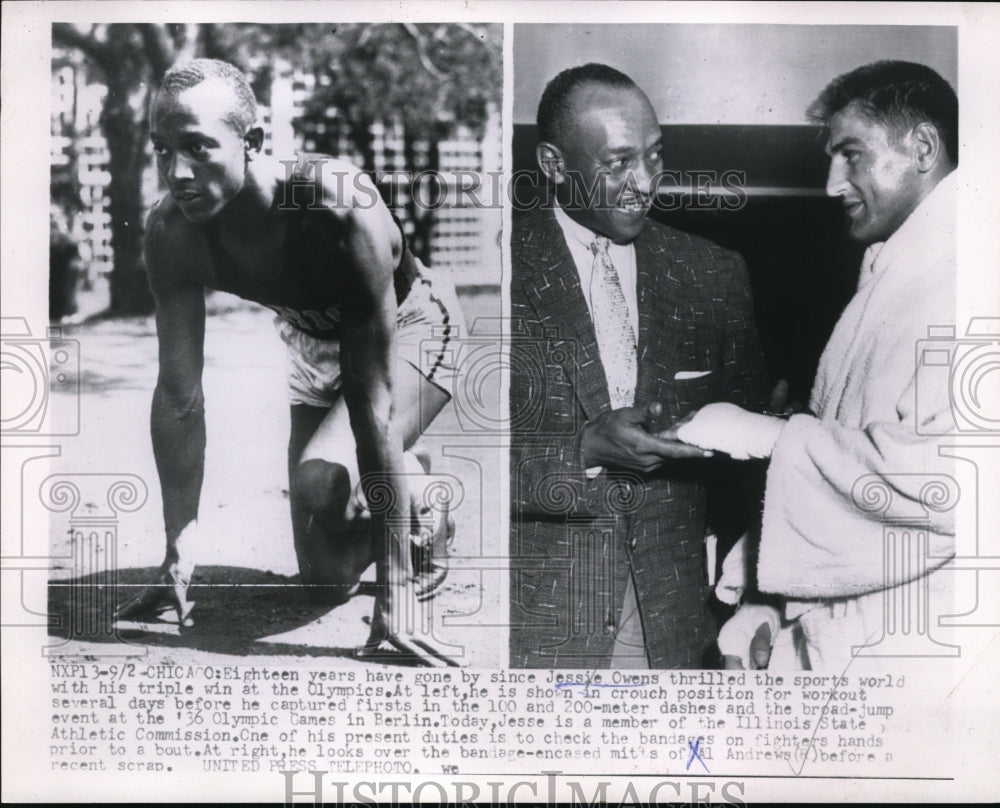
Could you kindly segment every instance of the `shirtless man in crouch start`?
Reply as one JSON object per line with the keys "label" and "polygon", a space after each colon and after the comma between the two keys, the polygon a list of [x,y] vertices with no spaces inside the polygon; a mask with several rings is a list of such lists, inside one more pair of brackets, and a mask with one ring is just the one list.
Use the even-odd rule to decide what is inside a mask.
{"label": "shirtless man in crouch start", "polygon": [[145,243],[146,263],[155,300],[160,370],[151,412],[152,441],[163,497],[167,552],[156,582],[119,608],[118,619],[174,610],[181,625],[192,625],[187,591],[199,542],[198,515],[206,437],[202,384],[206,289],[225,290],[275,310],[280,335],[288,347],[291,418],[289,449],[290,497],[295,548],[302,580],[311,594],[329,603],[343,602],[355,592],[364,569],[376,562],[377,593],[370,637],[359,653],[372,655],[383,640],[431,665],[449,662],[407,625],[418,601],[433,597],[447,571],[446,546],[455,527],[446,511],[435,513],[422,501],[428,462],[408,450],[448,401],[455,369],[449,362],[463,318],[450,284],[432,274],[409,252],[399,226],[381,200],[371,179],[351,164],[316,154],[295,161],[264,158],[255,97],[242,72],[224,61],[199,59],[170,68],[152,100],[150,129],[158,170],[168,192],[149,215]]}

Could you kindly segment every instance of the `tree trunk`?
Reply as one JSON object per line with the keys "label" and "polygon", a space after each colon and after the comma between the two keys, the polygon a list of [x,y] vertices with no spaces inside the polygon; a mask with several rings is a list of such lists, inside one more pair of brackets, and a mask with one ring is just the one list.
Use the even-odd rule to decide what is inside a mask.
{"label": "tree trunk", "polygon": [[146,147],[148,128],[146,116],[150,87],[155,85],[181,48],[190,53],[195,44],[188,26],[170,28],[160,25],[109,24],[105,27],[106,39],[102,42],[99,33],[103,26],[93,26],[88,33],[66,23],[54,23],[52,40],[65,47],[76,48],[103,73],[107,94],[99,122],[108,146],[110,179],[108,192],[113,266],[110,275],[110,315],[138,315],[151,313],[155,305],[147,282],[143,254],[143,239],[145,207],[143,196],[143,171],[147,164]]}
{"label": "tree trunk", "polygon": [[149,92],[142,86],[136,91],[129,86],[133,81],[110,72],[107,76],[108,95],[101,117],[102,129],[108,144],[110,181],[108,190],[111,221],[111,243],[114,259],[110,280],[110,313],[114,315],[143,315],[153,312],[154,302],[147,280],[143,255],[144,209],[142,193],[142,179],[145,163],[144,154],[148,128],[143,114],[136,115],[135,105],[144,110]]}

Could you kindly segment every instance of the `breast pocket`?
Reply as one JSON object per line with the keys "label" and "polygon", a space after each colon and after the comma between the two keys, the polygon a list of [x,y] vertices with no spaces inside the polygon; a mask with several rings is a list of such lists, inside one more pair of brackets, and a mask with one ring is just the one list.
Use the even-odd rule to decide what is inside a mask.
{"label": "breast pocket", "polygon": [[706,404],[721,399],[721,372],[714,370],[709,372],[693,371],[678,371],[670,382],[666,386],[668,393],[670,408],[679,417],[692,410],[698,409]]}

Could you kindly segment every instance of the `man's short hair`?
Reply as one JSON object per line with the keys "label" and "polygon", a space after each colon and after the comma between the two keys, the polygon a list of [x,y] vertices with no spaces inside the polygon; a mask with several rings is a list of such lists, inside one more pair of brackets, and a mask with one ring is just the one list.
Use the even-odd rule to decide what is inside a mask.
{"label": "man's short hair", "polygon": [[895,136],[900,137],[920,123],[929,122],[935,126],[949,156],[954,163],[958,164],[958,100],[953,88],[935,71],[925,65],[910,62],[885,60],[862,66],[832,80],[807,109],[808,120],[826,126],[835,114],[851,104],[857,105],[860,111],[873,122],[883,125]]}
{"label": "man's short hair", "polygon": [[242,136],[255,124],[257,116],[257,103],[253,92],[243,72],[230,63],[214,59],[200,58],[176,64],[168,69],[157,90],[173,96],[213,78],[222,80],[231,88],[234,100],[234,107],[224,118]]}
{"label": "man's short hair", "polygon": [[537,129],[540,140],[558,144],[559,136],[564,130],[565,120],[570,109],[570,103],[573,92],[578,88],[587,84],[597,84],[615,88],[639,88],[629,76],[614,68],[600,63],[589,63],[562,71],[547,83],[540,100],[537,113]]}

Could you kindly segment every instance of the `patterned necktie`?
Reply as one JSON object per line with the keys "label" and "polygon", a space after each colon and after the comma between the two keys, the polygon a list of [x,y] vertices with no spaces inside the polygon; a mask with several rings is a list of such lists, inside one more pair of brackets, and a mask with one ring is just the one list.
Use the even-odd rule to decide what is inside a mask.
{"label": "patterned necktie", "polygon": [[637,376],[636,337],[629,318],[628,309],[618,276],[608,251],[610,242],[606,237],[596,236],[590,246],[594,259],[590,288],[592,314],[598,345],[608,384],[612,409],[633,406]]}

